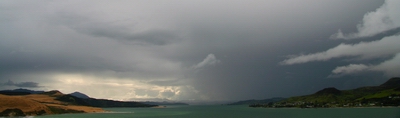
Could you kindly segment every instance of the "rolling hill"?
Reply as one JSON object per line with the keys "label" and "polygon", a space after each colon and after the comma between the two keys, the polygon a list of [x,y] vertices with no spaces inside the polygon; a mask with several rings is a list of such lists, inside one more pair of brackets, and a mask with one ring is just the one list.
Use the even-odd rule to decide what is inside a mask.
{"label": "rolling hill", "polygon": [[384,83],[378,86],[362,87],[350,90],[339,90],[333,87],[326,88],[316,92],[315,94],[301,96],[291,97],[285,100],[276,103],[272,105],[250,105],[256,107],[299,107],[303,108],[308,107],[360,107],[383,106],[400,106],[400,77],[395,77],[390,79]]}
{"label": "rolling hill", "polygon": [[90,98],[90,97],[85,94],[78,92],[75,92],[68,94],[74,96],[75,96],[75,97],[87,99]]}
{"label": "rolling hill", "polygon": [[0,117],[17,116],[31,116],[49,114],[75,113],[84,113],[105,112],[101,107],[153,107],[158,105],[150,105],[137,102],[128,102],[108,100],[103,99],[85,98],[81,98],[68,94],[64,94],[59,91],[55,90],[51,91],[34,93],[9,90],[0,94]]}

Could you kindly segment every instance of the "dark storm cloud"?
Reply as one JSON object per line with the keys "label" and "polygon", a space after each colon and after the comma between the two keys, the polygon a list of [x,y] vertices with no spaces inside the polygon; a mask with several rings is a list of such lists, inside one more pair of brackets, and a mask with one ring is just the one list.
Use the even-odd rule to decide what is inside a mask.
{"label": "dark storm cloud", "polygon": [[[213,68],[201,71],[195,75],[195,87],[199,88],[206,94],[222,99],[226,96],[234,96],[233,98],[239,99],[262,98],[278,96],[287,96],[311,93],[328,86],[334,86],[343,89],[353,88],[362,85],[354,83],[354,77],[343,77],[348,79],[325,80],[326,78],[336,66],[335,65],[342,62],[331,62],[322,66],[318,64],[312,64],[293,67],[294,66],[281,66],[277,63],[285,59],[285,55],[301,52],[314,52],[320,50],[324,50],[328,47],[334,46],[340,44],[340,41],[333,41],[328,39],[331,34],[335,31],[333,23],[314,22],[314,24],[309,24],[305,21],[294,21],[287,24],[297,22],[298,24],[292,24],[290,28],[282,29],[287,25],[279,24],[283,22],[276,22],[283,27],[278,27],[273,31],[260,29],[257,31],[249,31],[245,29],[236,28],[235,26],[226,26],[232,30],[204,29],[198,29],[195,35],[197,39],[205,39],[199,43],[209,42],[207,47],[214,47],[206,50],[215,54],[222,63]],[[354,14],[346,14],[339,12],[346,17],[353,18],[347,22],[359,23],[359,19],[354,18]],[[382,3],[382,1],[371,8],[362,12],[358,12],[357,16],[362,17],[365,12],[372,11]],[[326,22],[336,18],[326,19],[330,17],[323,17]],[[299,24],[308,24],[306,26],[299,26]],[[371,77],[365,77],[366,80],[356,80],[365,81]],[[342,83],[353,83],[353,86],[348,84]],[[365,84],[374,84],[366,82]],[[303,14],[309,16],[311,14]],[[287,17],[293,16],[289,14]],[[286,73],[292,73],[291,75]]]}
{"label": "dark storm cloud", "polygon": [[[141,29],[137,28],[135,23],[129,23],[133,19],[115,20],[107,20],[92,18],[87,17],[89,16],[83,16],[78,14],[61,12],[62,13],[55,13],[54,16],[50,17],[50,22],[68,27],[76,31],[76,32],[85,34],[96,37],[103,37],[108,38],[114,40],[133,41],[137,41],[136,45],[137,44],[165,45],[165,44],[177,41],[179,41],[179,38],[176,32],[160,29],[153,29],[145,31],[141,31]],[[92,14],[84,14],[87,15],[94,15]]]}
{"label": "dark storm cloud", "polygon": [[[178,38],[173,32],[159,30],[142,32],[143,33],[131,34],[127,33],[124,31],[112,30],[114,29],[107,26],[106,26],[102,28],[97,27],[85,28],[73,28],[75,29],[79,32],[85,33],[91,35],[101,37],[106,37],[112,39],[122,39],[128,41],[139,41],[139,43],[145,43],[157,45],[164,45]],[[100,24],[98,25],[93,25],[96,26],[103,25],[105,24]],[[122,29],[120,28],[114,28],[117,29]]]}
{"label": "dark storm cloud", "polygon": [[[311,54],[303,55],[296,56],[285,60],[281,63],[289,65],[305,63],[315,61],[327,61],[336,58],[342,57],[353,58],[357,58],[357,60],[372,60],[370,59],[393,57],[389,59],[379,63],[380,64],[372,64],[367,62],[366,64],[358,64],[361,62],[354,61],[350,64],[346,66],[339,66],[331,72],[337,74],[349,74],[361,72],[366,71],[381,71],[385,73],[388,77],[400,75],[394,72],[398,70],[398,63],[399,61],[398,56],[400,53],[400,48],[398,48],[400,36],[398,34],[398,28],[400,25],[400,17],[396,14],[400,9],[396,6],[400,5],[400,2],[392,0],[386,0],[385,3],[374,11],[365,14],[361,23],[357,25],[357,32],[346,35],[346,37],[339,29],[339,32],[331,36],[331,38],[346,39],[351,39],[367,37],[372,37],[372,36],[385,34],[388,35],[377,39],[373,41],[364,41],[353,44],[345,44],[343,43],[335,47],[325,51]],[[394,32],[394,36],[392,33],[386,33],[389,32]]]}
{"label": "dark storm cloud", "polygon": [[384,32],[392,30],[400,27],[400,18],[398,14],[397,16],[397,13],[400,9],[398,8],[399,2],[395,0],[385,0],[385,3],[374,11],[366,13],[363,18],[363,19],[361,23],[357,25],[357,28],[358,32],[356,33],[344,34],[339,28],[338,33],[332,35],[331,38],[336,39],[352,39],[364,37],[370,37],[378,34]]}
{"label": "dark storm cloud", "polygon": [[[318,62],[306,64],[283,66],[278,63],[286,59],[287,55],[316,53],[339,45],[344,42],[337,40],[329,40],[329,37],[340,29],[343,33],[358,30],[353,27],[363,18],[364,14],[379,8],[384,1],[347,0],[329,1],[310,0],[302,1],[282,0],[276,1],[183,1],[140,1],[123,2],[119,1],[88,1],[84,2],[74,1],[52,2],[45,1],[35,2],[28,6],[21,3],[12,3],[0,7],[6,11],[0,12],[1,28],[0,52],[2,56],[0,66],[3,81],[18,75],[26,75],[19,80],[28,80],[29,75],[36,75],[35,82],[44,83],[55,78],[51,76],[47,79],[40,79],[38,75],[58,74],[72,82],[77,82],[85,86],[91,83],[84,79],[72,80],[78,78],[94,78],[94,82],[98,81],[120,89],[136,90],[138,97],[154,97],[158,95],[168,98],[183,100],[222,100],[261,99],[270,97],[300,95],[314,92],[328,86],[334,86],[340,88],[350,88],[365,85],[372,85],[380,81],[367,81],[348,75],[338,79],[326,79],[338,65],[344,65],[343,69],[339,68],[334,72],[350,72],[362,70],[365,66],[355,64],[347,66],[347,62],[340,61],[341,57],[335,58],[331,61],[322,63]],[[137,80],[143,82],[139,84],[124,83],[120,84],[116,81]],[[116,92],[92,92],[98,95],[107,95],[112,96]],[[142,87],[141,84],[148,84],[152,87]],[[65,76],[72,73],[79,76]],[[390,65],[393,61],[388,61],[385,65]],[[99,87],[97,91],[106,91]],[[123,97],[133,98],[124,94]],[[374,75],[370,78],[379,76]]]}
{"label": "dark storm cloud", "polygon": [[16,83],[10,80],[9,80],[5,83],[4,84],[4,85],[11,86],[21,87],[32,88],[37,88],[42,86],[39,86],[39,84],[35,82],[22,82]]}

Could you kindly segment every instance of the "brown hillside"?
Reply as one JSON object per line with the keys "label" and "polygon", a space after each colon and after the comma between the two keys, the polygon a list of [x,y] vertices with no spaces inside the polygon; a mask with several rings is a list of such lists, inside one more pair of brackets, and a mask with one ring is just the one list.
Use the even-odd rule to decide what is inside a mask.
{"label": "brown hillside", "polygon": [[64,94],[61,92],[57,90],[54,90],[50,91],[42,93],[40,94],[47,95],[55,97],[63,96]]}
{"label": "brown hillside", "polygon": [[[24,95],[14,96],[2,95],[0,94],[0,117],[2,116],[1,115],[6,116],[12,116],[13,114],[8,113],[7,110],[14,109],[18,109],[22,111],[23,112],[22,116],[29,115],[27,116],[32,116],[46,114],[50,114],[71,113],[85,113],[104,112],[104,110],[100,108],[86,106],[72,105],[66,102],[64,102],[56,100],[56,96],[60,96],[64,95],[60,92],[55,91],[51,91],[44,94],[36,94]],[[15,110],[14,110],[11,112],[19,112]]]}
{"label": "brown hillside", "polygon": [[44,113],[51,113],[50,109],[45,105],[35,101],[28,99],[23,98],[25,97],[19,96],[12,96],[0,95],[0,111],[3,111],[7,109],[12,109],[16,108],[22,110],[25,114],[26,115],[40,115]]}

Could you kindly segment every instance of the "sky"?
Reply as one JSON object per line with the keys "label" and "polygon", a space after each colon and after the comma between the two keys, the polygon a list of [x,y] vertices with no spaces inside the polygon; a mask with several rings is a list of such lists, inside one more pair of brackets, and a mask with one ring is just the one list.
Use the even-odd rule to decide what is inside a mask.
{"label": "sky", "polygon": [[198,102],[230,101],[252,99],[264,99],[274,97],[286,97],[310,94],[327,87],[335,87],[342,90],[366,86],[380,85],[391,77],[400,76],[400,14],[400,1],[396,0],[272,0],[265,1],[255,0],[189,0],[121,0],[117,1],[105,0],[90,0],[80,1],[76,0],[60,1],[43,0],[31,1],[17,1],[8,0],[0,2],[0,89],[10,89],[23,88],[35,90],[58,90],[64,93],[81,92],[91,97],[129,101],[170,101]]}

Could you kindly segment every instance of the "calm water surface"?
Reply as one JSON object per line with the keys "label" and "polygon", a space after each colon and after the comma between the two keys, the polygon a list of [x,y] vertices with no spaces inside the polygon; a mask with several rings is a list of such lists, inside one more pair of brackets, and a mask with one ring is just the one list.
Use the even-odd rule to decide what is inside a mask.
{"label": "calm water surface", "polygon": [[245,106],[203,106],[190,105],[186,106],[167,106],[167,108],[106,108],[104,109],[110,111],[110,113],[101,113],[79,114],[66,114],[58,115],[36,116],[42,118],[85,118],[89,117],[104,118],[169,118],[219,118],[223,117],[228,118],[291,118],[400,118],[400,108],[331,108],[309,109],[285,108],[274,109],[272,108],[252,108]]}

